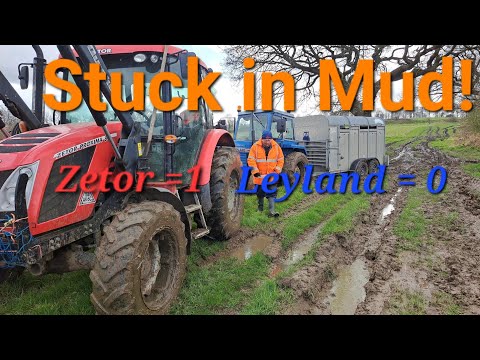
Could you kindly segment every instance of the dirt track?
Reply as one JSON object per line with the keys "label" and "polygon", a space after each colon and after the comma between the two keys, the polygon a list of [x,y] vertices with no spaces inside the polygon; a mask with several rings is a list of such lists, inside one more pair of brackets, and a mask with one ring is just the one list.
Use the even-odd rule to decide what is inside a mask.
{"label": "dirt track", "polygon": [[[410,188],[396,186],[396,176],[390,176],[393,181],[386,194],[372,196],[368,213],[358,219],[354,230],[346,236],[332,236],[322,243],[316,255],[314,263],[282,281],[285,287],[293,289],[296,301],[283,313],[288,314],[368,314],[415,313],[438,314],[449,313],[480,314],[480,198],[480,181],[467,175],[461,170],[459,161],[429,147],[427,141],[414,146],[408,145],[402,149],[402,155],[389,167],[388,174],[417,174],[417,178],[424,178],[429,170],[436,165],[446,167],[448,174],[448,189],[439,201],[434,201],[434,194],[420,205],[427,223],[428,240],[413,251],[399,251],[399,240],[392,230],[392,225],[397,221],[405,206]],[[395,210],[383,219],[382,212],[392,200]],[[456,213],[459,217],[450,217],[452,221],[441,221]]]}
{"label": "dirt track", "polygon": [[[288,314],[480,314],[480,207],[480,181],[464,173],[461,167],[461,160],[450,157],[428,146],[428,142],[440,137],[446,138],[450,135],[447,130],[442,134],[429,131],[423,138],[417,138],[396,150],[387,172],[390,183],[384,186],[386,193],[371,195],[369,210],[356,218],[354,228],[350,233],[331,235],[322,241],[312,262],[280,280],[280,285],[293,293],[294,299],[281,313]],[[240,259],[247,257],[252,252],[261,251],[272,259],[271,277],[276,276],[289,265],[298,261],[313,247],[324,224],[320,223],[302,234],[288,250],[281,250],[282,228],[285,223],[280,222],[274,231],[265,229],[264,233],[243,229],[227,246],[223,252],[205,260],[206,264],[222,257],[234,256]],[[415,210],[425,220],[425,232],[413,248],[405,249],[403,241],[395,233],[394,228],[406,206],[411,191],[423,191],[422,200]],[[447,190],[438,195],[430,194],[425,187],[425,180],[431,168],[442,165],[448,172]],[[322,196],[314,193],[289,210],[281,218],[286,219],[300,213],[313,204]],[[397,174],[416,174],[417,187],[398,187]]]}

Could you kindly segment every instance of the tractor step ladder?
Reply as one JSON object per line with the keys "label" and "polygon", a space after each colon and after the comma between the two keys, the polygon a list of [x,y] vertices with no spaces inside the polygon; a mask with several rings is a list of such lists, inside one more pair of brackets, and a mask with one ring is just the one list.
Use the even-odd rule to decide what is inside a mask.
{"label": "tractor step ladder", "polygon": [[195,202],[195,204],[193,204],[185,206],[185,207],[187,214],[193,213],[198,215],[200,218],[201,226],[196,229],[192,231],[192,238],[195,239],[195,240],[207,235],[211,232],[206,223],[206,222],[202,207],[199,200],[197,193],[194,193],[193,195]]}

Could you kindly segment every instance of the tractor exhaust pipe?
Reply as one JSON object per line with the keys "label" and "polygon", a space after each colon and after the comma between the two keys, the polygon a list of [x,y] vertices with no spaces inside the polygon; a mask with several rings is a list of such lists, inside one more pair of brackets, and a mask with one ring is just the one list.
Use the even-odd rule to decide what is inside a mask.
{"label": "tractor exhaust pipe", "polygon": [[41,49],[39,45],[32,45],[32,46],[36,53],[33,63],[33,89],[32,110],[35,115],[39,121],[43,124],[45,123],[45,104],[43,100],[43,95],[46,89],[46,84],[44,76],[44,72],[46,64],[46,60]]}

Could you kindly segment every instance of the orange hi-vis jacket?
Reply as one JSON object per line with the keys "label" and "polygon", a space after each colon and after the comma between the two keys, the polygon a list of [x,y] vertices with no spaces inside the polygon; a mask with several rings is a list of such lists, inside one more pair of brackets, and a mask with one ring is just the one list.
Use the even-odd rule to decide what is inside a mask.
{"label": "orange hi-vis jacket", "polygon": [[268,158],[267,158],[265,150],[262,145],[262,141],[260,138],[251,148],[247,160],[248,166],[252,167],[252,175],[259,172],[261,175],[261,177],[253,177],[254,183],[260,186],[265,176],[272,173],[276,173],[280,174],[283,168],[284,162],[284,157],[283,152],[280,146],[273,140],[271,140],[271,148],[268,154]]}

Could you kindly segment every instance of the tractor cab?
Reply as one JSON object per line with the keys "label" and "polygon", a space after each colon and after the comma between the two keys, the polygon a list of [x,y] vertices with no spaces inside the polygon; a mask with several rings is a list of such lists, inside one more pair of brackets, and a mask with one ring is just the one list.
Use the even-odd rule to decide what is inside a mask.
{"label": "tractor cab", "polygon": [[[146,146],[151,125],[153,125],[150,155],[148,162],[150,168],[155,174],[154,182],[166,181],[167,174],[172,173],[185,174],[184,183],[190,183],[190,175],[186,172],[196,164],[201,144],[207,130],[214,128],[212,115],[203,99],[199,100],[198,111],[188,111],[187,106],[188,91],[187,86],[187,56],[195,56],[193,54],[172,46],[168,46],[167,53],[164,45],[148,46],[132,46],[119,45],[115,46],[98,46],[97,48],[109,72],[122,73],[122,100],[126,103],[131,103],[134,99],[135,88],[140,82],[133,80],[141,72],[144,78],[144,87],[143,92],[145,97],[144,110],[129,111],[133,121],[139,124],[142,146]],[[160,87],[158,95],[162,102],[168,103],[176,97],[183,99],[180,107],[174,111],[154,111],[154,106],[151,98],[150,87],[155,78],[162,70],[173,74],[182,80],[182,85],[173,87],[171,82],[164,81]],[[71,124],[89,122],[94,123],[88,107],[84,100],[80,107],[72,111],[61,113],[61,124]],[[107,111],[103,114],[110,123],[120,120],[110,105],[102,96],[102,101],[107,104]],[[198,79],[199,83],[210,71],[201,61],[198,71]],[[63,75],[64,80],[74,82],[71,72],[65,71]],[[64,103],[70,100],[70,93],[63,91],[61,100]],[[164,140],[168,135],[172,140],[168,143]],[[165,52],[167,57],[163,59]]]}
{"label": "tractor cab", "polygon": [[[293,123],[294,116],[286,112],[274,110],[275,111],[239,111],[235,126],[234,138],[236,146],[239,150],[241,154],[242,163],[247,166],[247,161],[248,153],[252,145],[261,138],[261,134],[265,130],[271,131],[274,139],[283,149],[292,149],[298,146],[298,142],[295,141],[295,137]],[[289,155],[289,151],[284,151],[285,156]]]}

